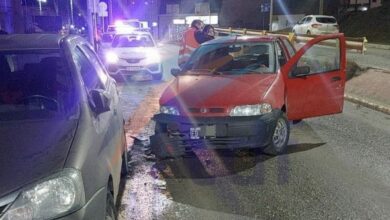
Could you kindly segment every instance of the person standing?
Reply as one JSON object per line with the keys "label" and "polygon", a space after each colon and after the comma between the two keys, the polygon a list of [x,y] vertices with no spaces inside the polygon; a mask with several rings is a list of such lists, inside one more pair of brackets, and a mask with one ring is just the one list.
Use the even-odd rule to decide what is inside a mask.
{"label": "person standing", "polygon": [[181,47],[179,51],[178,65],[182,68],[184,64],[188,61],[191,55],[200,45],[196,37],[201,32],[203,24],[204,23],[200,20],[194,20],[191,24],[190,28],[184,32],[181,44]]}

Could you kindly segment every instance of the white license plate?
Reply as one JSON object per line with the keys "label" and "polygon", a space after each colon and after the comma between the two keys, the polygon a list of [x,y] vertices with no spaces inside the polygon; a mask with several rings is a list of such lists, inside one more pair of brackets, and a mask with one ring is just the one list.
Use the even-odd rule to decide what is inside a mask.
{"label": "white license plate", "polygon": [[127,67],[126,70],[131,71],[140,71],[141,69],[141,67],[137,66],[129,66],[131,67]]}
{"label": "white license plate", "polygon": [[200,139],[199,134],[199,133],[201,130],[201,128],[200,127],[196,127],[194,128],[190,128],[190,139],[196,139],[194,140]]}

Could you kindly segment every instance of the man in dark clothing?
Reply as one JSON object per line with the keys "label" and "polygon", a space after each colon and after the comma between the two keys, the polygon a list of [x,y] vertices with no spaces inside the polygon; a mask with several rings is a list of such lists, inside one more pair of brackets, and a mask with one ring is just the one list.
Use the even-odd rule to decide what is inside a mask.
{"label": "man in dark clothing", "polygon": [[195,37],[198,43],[201,44],[208,41],[215,39],[215,31],[213,26],[211,25],[206,25],[203,29],[202,31],[198,31],[195,33]]}

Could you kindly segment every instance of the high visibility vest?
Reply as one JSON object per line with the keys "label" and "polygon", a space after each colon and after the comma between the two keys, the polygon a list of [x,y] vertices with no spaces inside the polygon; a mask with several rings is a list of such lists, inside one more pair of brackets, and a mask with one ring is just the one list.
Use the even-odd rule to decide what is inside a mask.
{"label": "high visibility vest", "polygon": [[190,28],[190,29],[184,32],[182,42],[181,48],[179,51],[179,55],[178,62],[179,66],[180,66],[187,62],[189,59],[191,55],[200,45],[196,40],[195,35],[195,34],[197,30],[194,28]]}

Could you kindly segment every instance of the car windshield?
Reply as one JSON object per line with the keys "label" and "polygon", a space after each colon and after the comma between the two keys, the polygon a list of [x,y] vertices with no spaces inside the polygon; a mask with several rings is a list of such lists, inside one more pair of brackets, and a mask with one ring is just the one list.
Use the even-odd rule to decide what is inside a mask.
{"label": "car windshield", "polygon": [[151,37],[149,35],[145,34],[133,34],[131,35],[117,35],[114,39],[112,45],[112,47],[116,48],[139,47],[153,47],[155,46],[153,41]]}
{"label": "car windshield", "polygon": [[59,51],[51,51],[44,50],[40,51],[22,51],[0,52],[0,121],[9,120],[15,120],[41,118],[62,115],[70,110],[73,106],[72,96],[74,96],[72,88],[70,73]]}
{"label": "car windshield", "polygon": [[322,23],[329,24],[327,23],[332,24],[337,22],[335,18],[329,17],[316,17],[317,22]]}
{"label": "car windshield", "polygon": [[[248,42],[250,43],[218,44],[213,44],[205,45],[196,50],[185,67],[186,70],[201,70],[212,73],[227,74],[236,74],[238,75],[252,73],[275,73],[275,60],[273,42]],[[189,71],[189,73],[193,73],[193,71]]]}

